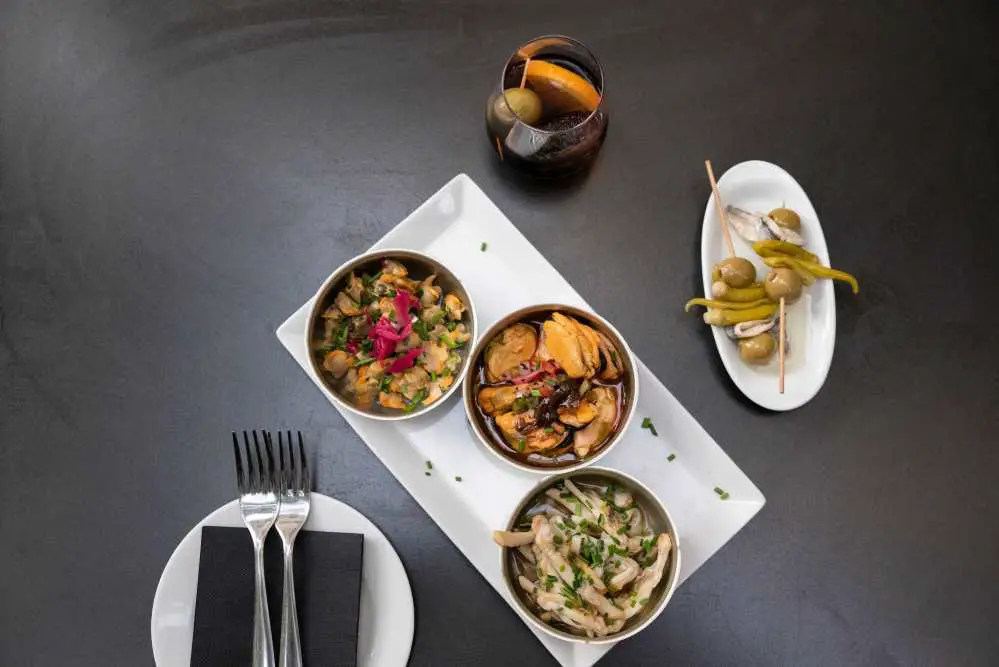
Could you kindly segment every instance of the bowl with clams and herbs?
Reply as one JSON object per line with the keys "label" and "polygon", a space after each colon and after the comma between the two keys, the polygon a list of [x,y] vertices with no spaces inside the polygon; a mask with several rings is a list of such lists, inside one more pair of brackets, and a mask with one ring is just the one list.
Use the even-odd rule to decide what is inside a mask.
{"label": "bowl with clams and herbs", "polygon": [[476,322],[472,299],[452,272],[434,258],[415,251],[396,249],[366,253],[342,265],[324,284],[314,300],[306,333],[312,371],[321,379],[324,390],[339,405],[352,412],[380,420],[401,420],[421,415],[444,403],[460,384],[469,363],[469,351],[475,340]]}

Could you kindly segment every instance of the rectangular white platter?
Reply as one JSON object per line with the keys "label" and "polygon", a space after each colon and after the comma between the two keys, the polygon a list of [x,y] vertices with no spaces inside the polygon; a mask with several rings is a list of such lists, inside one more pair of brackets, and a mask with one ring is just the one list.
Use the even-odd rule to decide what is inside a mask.
{"label": "rectangular white platter", "polygon": [[[516,504],[539,479],[504,464],[477,442],[468,426],[458,391],[445,405],[421,418],[396,423],[374,421],[339,410],[346,421],[508,604],[512,604],[501,576],[499,548],[492,542],[491,531],[504,527]],[[751,519],[766,503],[762,493],[643,363],[639,362],[639,399],[636,416],[627,434],[598,465],[617,469],[639,478],[663,500],[676,524],[682,556],[679,580],[681,584]],[[409,248],[435,257],[454,272],[472,297],[481,333],[508,312],[536,303],[564,303],[593,310],[466,174],[456,176],[371,248]],[[310,370],[304,336],[312,298],[278,327],[277,337],[318,387],[320,382]],[[531,628],[561,666],[590,667],[612,647],[575,644],[544,636]],[[659,437],[639,425],[646,416],[654,422]],[[434,462],[433,475],[424,475],[426,460]],[[715,491],[717,486],[730,495],[723,501]]]}

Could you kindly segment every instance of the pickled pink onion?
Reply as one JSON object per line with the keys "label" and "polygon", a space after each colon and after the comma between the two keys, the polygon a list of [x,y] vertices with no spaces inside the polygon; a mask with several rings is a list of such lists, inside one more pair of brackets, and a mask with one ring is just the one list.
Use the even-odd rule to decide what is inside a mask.
{"label": "pickled pink onion", "polygon": [[424,350],[420,347],[416,347],[408,350],[389,365],[386,370],[390,373],[398,373],[406,370],[410,368],[414,365],[417,358]]}

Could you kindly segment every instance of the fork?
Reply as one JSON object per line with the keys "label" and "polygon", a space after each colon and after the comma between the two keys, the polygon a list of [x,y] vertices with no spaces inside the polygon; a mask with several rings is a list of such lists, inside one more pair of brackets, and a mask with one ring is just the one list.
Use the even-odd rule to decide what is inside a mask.
{"label": "fork", "polygon": [[296,460],[291,430],[287,432],[287,462],[285,458],[285,440],[279,430],[278,442],[280,470],[279,489],[280,510],[277,519],[276,528],[283,544],[284,560],[284,572],[279,667],[299,667],[303,666],[295,594],[293,563],[293,551],[296,538],[301,528],[307,520],[310,508],[311,479],[305,455],[302,433],[297,433],[298,456]]}
{"label": "fork", "polygon": [[252,667],[275,667],[274,650],[265,583],[263,546],[267,533],[274,524],[279,511],[279,499],[276,492],[275,469],[271,438],[268,432],[262,431],[263,453],[256,429],[252,433],[253,446],[252,451],[247,431],[242,432],[246,463],[245,473],[241,460],[239,445],[235,431],[232,435],[237,477],[237,486],[240,494],[239,505],[243,521],[250,532],[255,554],[255,600]]}

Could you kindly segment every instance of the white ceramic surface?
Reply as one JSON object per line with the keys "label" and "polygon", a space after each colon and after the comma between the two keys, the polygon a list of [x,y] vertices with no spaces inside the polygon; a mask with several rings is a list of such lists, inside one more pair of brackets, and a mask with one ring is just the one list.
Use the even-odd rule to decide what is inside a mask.
{"label": "white ceramic surface", "polygon": [[[364,534],[364,541],[358,647],[358,667],[403,667],[408,661],[414,630],[414,611],[412,593],[405,570],[392,545],[376,526],[353,508],[332,498],[313,492],[309,517],[304,530]],[[161,576],[153,602],[151,629],[153,653],[157,667],[190,667],[202,525],[243,527],[237,501],[233,500],[211,513],[189,532],[174,551]],[[251,548],[247,532],[247,550]]]}
{"label": "white ceramic surface", "polygon": [[[776,358],[766,366],[748,365],[740,359],[737,345],[727,338],[722,328],[711,327],[724,366],[735,384],[748,398],[764,408],[779,411],[795,409],[812,399],[824,383],[832,360],[835,340],[836,319],[834,291],[831,280],[819,280],[807,287],[799,301],[786,307],[787,327],[790,337],[790,349],[785,366],[785,394],[780,394],[778,388],[778,364]],[[791,175],[776,165],[762,161],[747,161],[733,166],[717,181],[723,205],[731,205],[752,212],[766,212],[783,205],[799,213],[807,249],[818,256],[822,264],[829,266],[830,262],[825,240],[817,214],[804,191]],[[702,229],[702,273],[705,295],[710,295],[712,266],[728,256],[713,197],[708,197]],[[761,280],[770,270],[754,252],[750,244],[731,229],[736,255],[752,260]]]}
{"label": "white ceramic surface", "polygon": [[[447,405],[419,419],[402,422],[379,422],[341,411],[342,416],[507,603],[511,605],[490,531],[503,527],[519,500],[537,483],[537,476],[503,464],[478,444],[467,422],[460,397],[452,396]],[[679,580],[683,582],[736,533],[762,508],[766,500],[757,488],[647,368],[639,361],[641,393],[634,421],[619,444],[601,462],[601,466],[627,472],[645,483],[667,505],[683,543],[683,557]],[[533,303],[552,302],[571,304],[593,310],[466,175],[458,175],[373,246],[411,248],[436,256],[450,267],[475,299],[481,332],[506,314]],[[613,647],[575,644],[544,635],[531,628],[562,666],[589,667]],[[277,337],[316,385],[302,342],[311,299],[279,326]],[[644,417],[651,418],[658,429],[658,438],[639,426]],[[731,495],[722,501],[714,490],[717,485]],[[427,459],[433,462],[432,476],[425,476]],[[617,323],[626,335],[628,323]]]}

